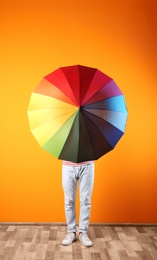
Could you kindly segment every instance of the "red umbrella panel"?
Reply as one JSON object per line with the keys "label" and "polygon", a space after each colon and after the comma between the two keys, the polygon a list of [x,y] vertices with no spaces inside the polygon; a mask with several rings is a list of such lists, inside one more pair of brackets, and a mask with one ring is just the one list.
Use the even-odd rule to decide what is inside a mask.
{"label": "red umbrella panel", "polygon": [[28,109],[28,115],[31,131],[34,136],[42,148],[50,153],[58,159],[72,161],[77,163],[90,160],[96,160],[114,148],[117,143],[124,133],[128,114],[123,93],[121,91],[113,79],[97,69],[79,65],[73,65],[75,66],[61,67],[44,77],[36,88],[32,93]]}

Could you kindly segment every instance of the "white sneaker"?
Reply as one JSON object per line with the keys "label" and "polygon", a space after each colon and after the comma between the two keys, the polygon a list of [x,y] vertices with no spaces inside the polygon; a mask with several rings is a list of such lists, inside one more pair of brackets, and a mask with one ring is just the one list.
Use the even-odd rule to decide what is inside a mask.
{"label": "white sneaker", "polygon": [[89,238],[87,234],[88,233],[80,233],[79,235],[79,239],[82,243],[83,245],[87,247],[91,247],[93,244],[91,240]]}
{"label": "white sneaker", "polygon": [[62,241],[62,245],[66,246],[72,244],[76,239],[76,234],[72,232],[69,232],[66,236]]}

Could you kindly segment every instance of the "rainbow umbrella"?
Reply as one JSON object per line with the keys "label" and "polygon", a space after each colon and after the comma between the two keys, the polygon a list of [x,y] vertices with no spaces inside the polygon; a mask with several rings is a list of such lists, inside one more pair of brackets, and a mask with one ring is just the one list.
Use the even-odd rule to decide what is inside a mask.
{"label": "rainbow umbrella", "polygon": [[96,160],[114,148],[117,143],[124,133],[127,117],[127,111],[124,96],[114,81],[114,80],[97,69],[79,65],[75,65],[73,66],[63,67],[59,68],[43,78],[39,84],[32,93],[28,109],[28,117],[31,131],[39,144],[42,148],[54,156],[59,159],[75,162],[77,163],[90,160]]}

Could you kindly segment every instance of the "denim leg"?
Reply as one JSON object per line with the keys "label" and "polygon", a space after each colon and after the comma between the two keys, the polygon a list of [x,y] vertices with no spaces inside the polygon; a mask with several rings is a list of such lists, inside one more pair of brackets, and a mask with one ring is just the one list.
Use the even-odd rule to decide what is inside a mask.
{"label": "denim leg", "polygon": [[94,180],[94,163],[89,164],[84,166],[82,166],[82,171],[80,174],[80,181],[79,185],[80,193],[80,213],[79,228],[79,232],[87,232],[88,228],[90,215],[91,203],[91,197],[93,188]]}
{"label": "denim leg", "polygon": [[68,230],[68,232],[76,232],[76,213],[75,209],[76,191],[76,184],[77,180],[74,173],[73,168],[73,166],[63,165],[62,168],[62,184],[64,192],[65,209],[65,213]]}

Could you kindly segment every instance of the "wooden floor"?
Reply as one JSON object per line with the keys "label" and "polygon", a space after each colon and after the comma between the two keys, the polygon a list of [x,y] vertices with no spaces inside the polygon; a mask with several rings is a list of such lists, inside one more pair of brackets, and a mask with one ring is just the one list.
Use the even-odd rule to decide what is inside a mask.
{"label": "wooden floor", "polygon": [[94,226],[89,226],[89,235],[94,244],[93,247],[89,248],[82,246],[78,240],[71,245],[66,247],[61,245],[61,241],[64,237],[66,233],[66,226],[42,225],[0,225],[0,260],[44,260],[42,259],[51,260],[92,260],[135,260],[139,259],[146,260],[157,260],[157,227],[139,226]]}

